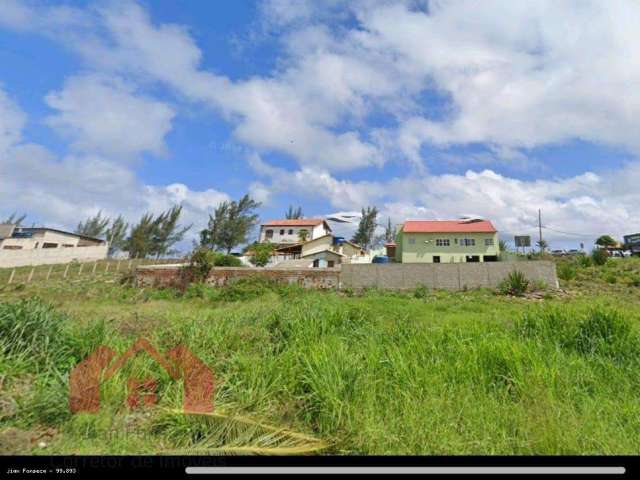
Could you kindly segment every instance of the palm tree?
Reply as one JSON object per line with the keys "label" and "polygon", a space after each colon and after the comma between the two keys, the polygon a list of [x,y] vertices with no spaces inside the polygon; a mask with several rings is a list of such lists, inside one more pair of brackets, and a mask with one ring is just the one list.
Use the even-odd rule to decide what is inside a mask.
{"label": "palm tree", "polygon": [[309,234],[308,230],[304,229],[301,229],[298,233],[299,238],[301,242],[306,242],[307,239]]}

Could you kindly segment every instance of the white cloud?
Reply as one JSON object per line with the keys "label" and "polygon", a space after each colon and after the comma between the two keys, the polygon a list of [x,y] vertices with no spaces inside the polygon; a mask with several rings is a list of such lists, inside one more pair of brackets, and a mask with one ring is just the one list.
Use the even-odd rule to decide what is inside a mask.
{"label": "white cloud", "polygon": [[148,211],[158,213],[176,204],[183,205],[182,223],[195,225],[189,235],[195,238],[197,231],[205,226],[210,212],[222,201],[230,199],[227,194],[213,189],[195,191],[180,183],[165,185],[145,185],[139,181],[133,171],[124,164],[104,155],[83,153],[59,157],[42,146],[22,141],[22,129],[27,119],[25,113],[0,90],[0,211],[0,217],[14,211],[28,213],[28,220],[59,228],[74,228],[79,221],[100,211],[109,216],[123,215],[130,221],[136,221],[142,213]]}
{"label": "white cloud", "polygon": [[0,157],[10,147],[17,143],[21,140],[21,132],[26,122],[26,116],[22,110],[13,102],[2,88],[0,88]]}
{"label": "white cloud", "polygon": [[49,125],[73,140],[72,146],[77,150],[104,154],[116,157],[121,156],[132,157],[147,151],[159,155],[165,154],[164,136],[170,131],[175,113],[171,107],[166,104],[137,93],[131,86],[116,78],[94,75],[86,75],[68,78],[62,90],[58,92],[51,92],[46,97],[47,104],[58,112],[46,120]]}

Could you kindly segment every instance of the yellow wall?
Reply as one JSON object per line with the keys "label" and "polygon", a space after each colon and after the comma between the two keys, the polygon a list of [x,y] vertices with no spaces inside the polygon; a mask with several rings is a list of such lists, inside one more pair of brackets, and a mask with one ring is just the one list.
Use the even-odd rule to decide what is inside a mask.
{"label": "yellow wall", "polygon": [[[479,255],[482,262],[485,255],[495,256],[499,255],[498,238],[497,233],[425,233],[399,233],[398,238],[397,261],[404,263],[432,263],[434,256],[440,256],[440,263],[450,263],[465,262],[467,255]],[[475,246],[464,246],[460,244],[460,239],[475,239]],[[436,246],[436,239],[449,239],[450,246]],[[485,246],[485,239],[493,239],[493,245]],[[415,243],[410,243],[411,239],[415,239]]]}

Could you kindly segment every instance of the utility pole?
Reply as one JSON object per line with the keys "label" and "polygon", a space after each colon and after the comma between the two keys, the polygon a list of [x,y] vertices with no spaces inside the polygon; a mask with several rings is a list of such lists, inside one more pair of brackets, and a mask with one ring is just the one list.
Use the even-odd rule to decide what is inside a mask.
{"label": "utility pole", "polygon": [[538,213],[538,217],[539,237],[539,242],[540,252],[542,255],[543,251],[543,240],[542,233],[541,214],[541,209],[539,209]]}

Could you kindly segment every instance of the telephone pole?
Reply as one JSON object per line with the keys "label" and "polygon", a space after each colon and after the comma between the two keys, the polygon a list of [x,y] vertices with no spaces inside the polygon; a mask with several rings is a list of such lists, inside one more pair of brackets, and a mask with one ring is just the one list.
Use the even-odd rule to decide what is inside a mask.
{"label": "telephone pole", "polygon": [[540,252],[542,255],[543,251],[543,240],[542,233],[541,214],[541,209],[539,209],[538,214],[538,218],[539,238],[539,242]]}

